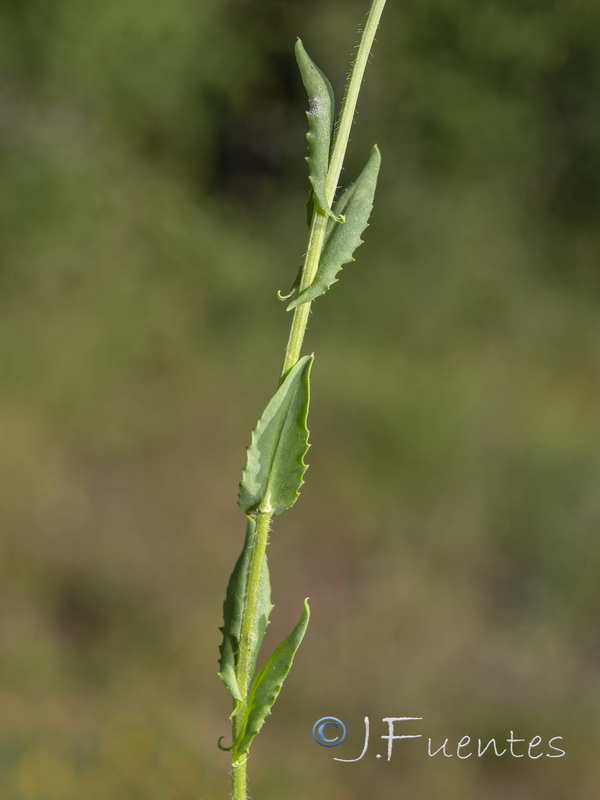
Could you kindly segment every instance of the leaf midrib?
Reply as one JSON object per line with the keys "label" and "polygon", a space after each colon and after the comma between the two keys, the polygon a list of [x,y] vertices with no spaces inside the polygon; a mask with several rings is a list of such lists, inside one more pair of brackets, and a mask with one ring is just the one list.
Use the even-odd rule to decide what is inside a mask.
{"label": "leaf midrib", "polygon": [[[276,444],[269,468],[269,476],[264,497],[258,510],[259,512],[268,513],[273,513],[274,509],[270,507],[266,508],[262,507],[262,503],[266,501],[271,492],[271,488],[274,475],[274,471],[273,467],[279,453],[283,436],[283,432],[298,392],[300,387],[299,385],[294,391],[288,405],[288,410],[284,417],[283,423],[280,429],[277,437]],[[303,380],[304,376],[300,379]]]}

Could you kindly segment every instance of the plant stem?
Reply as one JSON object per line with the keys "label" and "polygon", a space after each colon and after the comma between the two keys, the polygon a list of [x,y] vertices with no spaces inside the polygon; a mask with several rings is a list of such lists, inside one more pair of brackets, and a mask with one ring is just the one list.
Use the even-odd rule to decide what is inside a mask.
{"label": "plant stem", "polygon": [[[315,202],[315,208],[312,219],[306,255],[298,291],[301,292],[312,284],[317,271],[327,225],[327,216],[317,208]],[[295,308],[281,374],[281,380],[299,360],[310,311],[311,302],[307,302]]]}
{"label": "plant stem", "polygon": [[326,189],[327,202],[331,203],[336,191],[343,164],[363,77],[383,10],[387,0],[373,0],[363,31],[347,82],[341,108],[340,117],[327,176]]}
{"label": "plant stem", "polygon": [[[373,0],[347,81],[326,181],[326,201],[331,206],[336,192],[346,152],[361,85],[368,60],[386,0]],[[328,221],[326,216],[315,204],[299,289],[299,293],[309,287],[316,276]],[[282,379],[299,359],[308,321],[311,303],[307,302],[296,307],[292,322],[281,374]]]}
{"label": "plant stem", "polygon": [[232,768],[232,800],[246,800],[247,796],[247,758],[245,755],[241,763],[234,762]]}
{"label": "plant stem", "polygon": [[[256,519],[256,525],[249,568],[246,597],[244,604],[240,634],[239,655],[236,678],[243,699],[233,720],[234,743],[242,735],[248,712],[248,700],[251,678],[250,672],[253,644],[252,633],[255,627],[262,567],[264,562],[272,513],[258,511]],[[373,0],[346,86],[326,181],[326,201],[331,206],[336,191],[344,160],[360,88],[368,59],[386,0]],[[317,273],[329,218],[315,205],[311,222],[306,254],[301,276],[299,292],[311,286]],[[295,308],[281,375],[282,379],[299,360],[308,321],[311,303],[307,302]],[[247,800],[247,753],[237,760],[234,752],[232,763],[232,780],[233,800]]]}
{"label": "plant stem", "polygon": [[[267,512],[258,512],[257,514],[249,568],[240,635],[239,656],[236,677],[243,699],[233,720],[233,742],[238,741],[246,721],[248,709],[247,705],[251,678],[251,657],[254,644],[252,631],[256,629],[256,618],[261,579],[262,568],[264,563],[269,530],[272,514]],[[246,800],[247,792],[247,753],[237,760],[234,753],[232,760],[232,780],[233,800]]]}
{"label": "plant stem", "polygon": [[256,618],[262,570],[272,514],[267,512],[258,512],[257,516],[247,581],[246,595],[243,612],[240,635],[238,662],[236,677],[238,685],[244,698],[247,698],[251,676],[250,672],[252,651],[254,646],[253,632],[256,628]]}

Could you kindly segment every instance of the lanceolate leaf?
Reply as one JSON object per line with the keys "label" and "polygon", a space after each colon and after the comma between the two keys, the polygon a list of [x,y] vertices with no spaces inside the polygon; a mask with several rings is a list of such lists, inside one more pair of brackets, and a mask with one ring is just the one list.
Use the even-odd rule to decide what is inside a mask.
{"label": "lanceolate leaf", "polygon": [[343,191],[334,207],[336,214],[345,214],[346,220],[342,225],[330,221],[316,276],[311,286],[306,289],[287,306],[288,311],[302,304],[313,300],[328,290],[332,284],[338,280],[337,276],[344,264],[354,261],[353,253],[362,243],[361,236],[367,226],[372,208],[381,159],[379,149],[374,147],[364,168],[356,180]]}
{"label": "lanceolate leaf", "polygon": [[280,692],[283,683],[292,665],[293,660],[304,636],[309,621],[310,613],[308,604],[305,599],[303,612],[299,622],[293,630],[276,649],[267,661],[254,680],[248,700],[248,717],[243,736],[240,742],[236,743],[235,748],[236,757],[248,752],[252,741],[263,725],[266,717],[271,713],[271,709]]}
{"label": "lanceolate leaf", "polygon": [[309,155],[306,159],[309,166],[309,177],[317,203],[324,213],[337,219],[327,202],[326,195],[326,179],[328,170],[335,109],[334,93],[329,81],[308,55],[300,39],[298,39],[295,48],[296,58],[309,99],[309,109],[307,113],[309,128],[307,135]]}
{"label": "lanceolate leaf", "polygon": [[[228,690],[237,701],[242,701],[242,695],[236,677],[242,619],[247,586],[248,573],[255,532],[255,520],[249,516],[244,546],[229,580],[223,608],[224,613],[223,640],[219,649],[221,654],[219,675]],[[250,674],[253,674],[257,656],[264,637],[270,614],[273,607],[270,600],[270,584],[267,560],[265,556],[262,568],[255,628],[253,632],[253,648],[250,664]]]}
{"label": "lanceolate leaf", "polygon": [[247,513],[258,511],[277,514],[291,507],[298,497],[307,466],[303,460],[308,448],[308,430],[306,426],[309,402],[309,380],[313,356],[305,356],[292,368],[263,413],[252,435],[252,440],[247,452],[247,462],[242,476],[238,502],[243,511]]}

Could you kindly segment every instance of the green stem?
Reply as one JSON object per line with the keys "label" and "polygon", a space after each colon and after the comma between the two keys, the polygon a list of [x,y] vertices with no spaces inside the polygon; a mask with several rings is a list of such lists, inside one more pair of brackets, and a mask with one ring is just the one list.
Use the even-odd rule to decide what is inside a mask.
{"label": "green stem", "polygon": [[256,525],[251,551],[251,557],[248,573],[246,593],[241,626],[237,670],[236,674],[237,682],[243,697],[247,697],[251,679],[250,671],[252,654],[254,646],[254,633],[257,623],[256,619],[260,588],[262,570],[264,562],[269,530],[272,514],[267,512],[257,512]]}
{"label": "green stem", "polygon": [[[306,255],[298,291],[301,292],[312,284],[317,272],[328,220],[327,216],[317,208],[316,202],[312,219]],[[282,379],[299,360],[310,311],[311,303],[307,302],[295,308],[281,374]]]}
{"label": "green stem", "polygon": [[[239,741],[243,733],[248,711],[248,700],[251,678],[252,631],[256,629],[256,618],[262,567],[264,562],[270,524],[272,515],[266,512],[258,512],[248,576],[247,590],[242,617],[238,663],[236,677],[242,696],[237,713],[233,718],[233,742]],[[326,181],[326,193],[328,205],[332,204],[342,169],[358,97],[366,66],[386,0],[373,0],[346,86]],[[328,219],[315,203],[299,291],[308,288],[315,279],[324,242]],[[309,316],[311,303],[307,302],[297,307],[294,312],[282,370],[282,378],[299,361]],[[247,753],[237,760],[234,753],[232,764],[232,778],[233,800],[247,800]]]}
{"label": "green stem", "polygon": [[326,191],[327,201],[331,204],[337,188],[342,169],[356,108],[358,98],[365,71],[386,0],[373,0],[363,31],[347,82],[331,158],[326,183]]}
{"label": "green stem", "polygon": [[[267,512],[258,512],[257,516],[247,580],[246,595],[243,609],[236,675],[238,685],[243,699],[233,720],[233,742],[240,741],[248,714],[248,698],[251,680],[251,662],[254,645],[253,632],[257,629],[256,620],[260,589],[262,568],[264,564],[269,531],[272,514]],[[232,778],[233,800],[246,800],[247,790],[247,754],[236,760],[235,751],[232,761]]]}
{"label": "green stem", "polygon": [[239,763],[234,762],[232,768],[232,800],[246,800],[247,796],[247,760],[245,755],[243,761]]}
{"label": "green stem", "polygon": [[[366,21],[355,58],[347,81],[326,181],[326,200],[330,206],[333,202],[344,161],[359,94],[368,60],[386,0],[373,0]],[[301,292],[312,284],[317,272],[327,225],[327,217],[315,204],[299,290]],[[292,322],[281,374],[283,378],[287,373],[299,360],[310,312],[311,303],[307,302],[296,307]]]}

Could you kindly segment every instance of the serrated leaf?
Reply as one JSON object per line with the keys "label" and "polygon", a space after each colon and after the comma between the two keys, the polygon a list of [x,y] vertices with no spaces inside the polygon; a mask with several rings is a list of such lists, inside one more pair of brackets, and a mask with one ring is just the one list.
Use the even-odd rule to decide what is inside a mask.
{"label": "serrated leaf", "polygon": [[362,243],[361,235],[368,225],[369,217],[373,207],[373,202],[381,160],[379,149],[375,146],[372,150],[368,160],[359,177],[343,191],[334,207],[336,212],[345,215],[346,220],[343,226],[330,221],[316,276],[312,284],[287,305],[288,311],[323,294],[338,280],[337,276],[344,264],[354,261],[353,253]]}
{"label": "serrated leaf", "polygon": [[291,633],[282,641],[264,665],[256,677],[252,685],[248,700],[248,718],[241,741],[235,745],[235,758],[248,752],[253,739],[260,730],[279,694],[284,681],[291,668],[294,657],[302,641],[309,621],[310,611],[307,600],[305,600],[302,614],[298,623]]}
{"label": "serrated leaf", "polygon": [[[223,633],[223,640],[220,646],[220,670],[218,674],[228,690],[237,701],[243,701],[236,677],[242,618],[247,588],[248,573],[254,540],[256,523],[253,518],[248,517],[247,531],[243,548],[229,580],[223,607],[224,625],[220,629]],[[269,620],[269,616],[273,607],[270,600],[270,581],[266,554],[262,567],[255,627],[253,634],[253,647],[250,662],[250,674],[253,674],[258,653],[262,643]]]}
{"label": "serrated leaf", "polygon": [[309,178],[317,203],[324,213],[340,221],[343,220],[334,214],[326,198],[326,180],[328,171],[335,110],[335,103],[333,89],[328,79],[308,55],[300,39],[295,44],[295,55],[309,101],[309,109],[307,113],[309,128],[307,136],[309,154],[306,159],[309,166]]}
{"label": "serrated leaf", "polygon": [[310,372],[314,356],[305,356],[292,368],[262,414],[252,435],[252,440],[247,452],[247,461],[240,486],[238,505],[247,513],[257,511],[278,514],[291,507],[297,500],[307,466],[303,460],[308,448],[308,430],[306,426],[310,396],[309,387]]}

